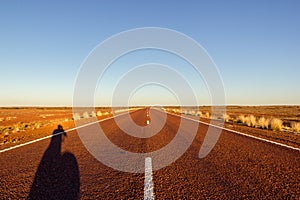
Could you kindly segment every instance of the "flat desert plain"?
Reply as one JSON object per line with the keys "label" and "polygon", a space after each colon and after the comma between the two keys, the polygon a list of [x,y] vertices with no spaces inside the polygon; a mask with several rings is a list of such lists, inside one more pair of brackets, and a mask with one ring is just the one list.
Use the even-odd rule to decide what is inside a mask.
{"label": "flat desert plain", "polygon": [[111,116],[111,108],[97,108],[94,113],[90,113],[84,112],[73,115],[72,108],[58,107],[60,108],[43,108],[39,107],[37,108],[29,107],[22,108],[0,108],[0,150],[37,139],[47,136],[52,135],[52,132],[56,129],[58,125],[62,125],[64,130],[67,130],[75,127],[74,120],[79,120],[79,119],[88,121],[90,117],[97,117],[99,120],[107,117]]}
{"label": "flat desert plain", "polygon": [[[300,121],[300,106],[226,106],[226,115],[220,116],[211,116],[211,107],[207,106],[199,107],[165,107],[165,110],[169,112],[209,123],[213,122],[218,123],[224,123],[224,127],[251,135],[296,147],[300,147],[300,135],[299,131]],[[65,130],[70,129],[75,127],[74,120],[87,120],[92,117],[97,117],[99,120],[113,116],[110,108],[96,108],[94,112],[84,112],[73,114],[71,108],[63,107],[55,108],[27,107],[23,108],[19,107],[13,108],[0,108],[0,150],[47,136],[51,135],[58,125],[62,125]],[[278,127],[274,128],[273,123],[277,122]]]}

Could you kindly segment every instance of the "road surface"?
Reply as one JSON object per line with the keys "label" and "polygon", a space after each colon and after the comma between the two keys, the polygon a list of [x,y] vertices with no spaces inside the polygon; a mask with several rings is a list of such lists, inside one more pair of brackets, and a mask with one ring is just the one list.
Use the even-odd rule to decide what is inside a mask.
{"label": "road surface", "polygon": [[[198,158],[199,151],[207,130],[207,125],[199,123],[198,132],[190,147],[180,158],[165,168],[152,172],[153,192],[154,199],[300,199],[300,152],[295,150],[247,137],[223,130],[218,142],[209,155],[202,159]],[[144,199],[144,191],[145,173],[128,173],[115,170],[101,163],[88,152],[82,143],[76,131],[67,132],[67,136],[61,135],[57,136],[4,152],[0,153],[0,199],[122,199]],[[174,138],[180,123],[181,117],[168,114],[165,125],[160,132],[149,138],[135,138],[124,133],[117,125],[113,119],[103,120],[100,124],[109,139],[116,145],[128,151],[135,152],[148,152],[158,150],[171,142]],[[148,109],[135,110],[131,115],[132,119],[140,126],[145,126],[149,123],[155,123],[160,120],[161,115],[159,111],[153,111],[150,121],[147,117]],[[186,134],[190,134],[187,127]],[[126,124],[126,118],[122,123]]]}

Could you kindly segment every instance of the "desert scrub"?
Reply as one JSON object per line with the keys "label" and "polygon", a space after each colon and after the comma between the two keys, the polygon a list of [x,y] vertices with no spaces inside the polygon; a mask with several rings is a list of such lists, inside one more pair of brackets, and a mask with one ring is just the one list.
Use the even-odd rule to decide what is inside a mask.
{"label": "desert scrub", "polygon": [[237,123],[247,124],[246,123],[246,117],[243,115],[239,115],[237,119]]}
{"label": "desert scrub", "polygon": [[84,112],[83,115],[84,120],[85,119],[89,118],[89,116],[88,112]]}
{"label": "desert scrub", "polygon": [[30,126],[29,124],[20,122],[21,123],[19,123],[14,126],[14,130],[18,132],[19,131],[24,130]]}
{"label": "desert scrub", "polygon": [[34,128],[38,129],[39,128],[43,125],[39,122],[35,122],[34,124]]}
{"label": "desert scrub", "polygon": [[291,125],[293,127],[291,127],[293,131],[300,133],[300,123],[293,122]]}
{"label": "desert scrub", "polygon": [[271,121],[271,129],[277,131],[281,131],[283,127],[283,123],[282,120],[281,120],[277,118],[273,118]]}
{"label": "desert scrub", "polygon": [[73,115],[73,119],[76,120],[80,120],[81,117],[80,116],[78,113],[74,113]]}
{"label": "desert scrub", "polygon": [[205,117],[206,118],[210,118],[210,116],[209,112],[206,112]]}
{"label": "desert scrub", "polygon": [[191,110],[190,112],[189,110],[189,115],[195,115],[195,111]]}
{"label": "desert scrub", "polygon": [[96,117],[96,113],[93,111],[91,114],[92,117]]}
{"label": "desert scrub", "polygon": [[225,113],[225,115],[224,113],[222,118],[225,122],[229,122],[231,118],[230,117],[229,115]]}
{"label": "desert scrub", "polygon": [[17,118],[14,116],[11,117],[6,117],[6,119],[4,120],[9,121]]}
{"label": "desert scrub", "polygon": [[270,125],[270,120],[265,118],[266,117],[260,117],[258,121],[258,126],[263,129],[268,129]]}
{"label": "desert scrub", "polygon": [[98,117],[102,116],[102,112],[101,111],[97,111],[97,116],[100,116]]}
{"label": "desert scrub", "polygon": [[202,113],[203,112],[199,111],[197,112],[197,116],[198,116],[202,117]]}
{"label": "desert scrub", "polygon": [[8,133],[11,129],[11,127],[4,126],[0,126],[0,134],[4,133]]}
{"label": "desert scrub", "polygon": [[268,129],[270,128],[270,119],[266,119],[265,122],[265,128]]}
{"label": "desert scrub", "polygon": [[246,117],[246,122],[247,126],[252,127],[256,127],[256,117],[253,115],[249,115],[251,116]]}

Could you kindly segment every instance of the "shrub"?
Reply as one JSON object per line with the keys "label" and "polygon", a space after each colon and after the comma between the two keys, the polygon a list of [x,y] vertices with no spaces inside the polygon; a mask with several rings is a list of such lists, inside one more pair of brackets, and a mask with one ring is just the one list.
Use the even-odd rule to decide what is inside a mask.
{"label": "shrub", "polygon": [[73,114],[73,119],[75,120],[79,120],[80,119],[80,115],[78,113],[74,113],[76,114]]}
{"label": "shrub", "polygon": [[256,122],[257,124],[256,120],[256,117],[254,115],[250,115],[249,119],[250,117],[250,122],[252,127],[256,127]]}
{"label": "shrub", "polygon": [[91,114],[92,117],[96,117],[96,113],[93,111]]}
{"label": "shrub", "polygon": [[293,122],[292,125],[292,130],[299,133],[300,131],[300,123]]}
{"label": "shrub", "polygon": [[35,122],[35,128],[38,129],[41,127],[41,124],[37,122],[36,124]]}
{"label": "shrub", "polygon": [[251,127],[255,127],[256,125],[256,117],[255,119],[254,115],[249,115],[251,116],[248,116],[245,118],[247,126]]}
{"label": "shrub", "polygon": [[247,126],[251,126],[250,117],[248,115],[246,118],[245,116],[246,124]]}
{"label": "shrub", "polygon": [[210,116],[209,112],[206,112],[205,117],[206,118],[210,118]]}
{"label": "shrub", "polygon": [[85,119],[89,118],[89,116],[88,112],[84,112],[83,114],[83,118],[85,118]]}
{"label": "shrub", "polygon": [[195,111],[192,110],[190,111],[189,112],[190,115],[195,115]]}
{"label": "shrub", "polygon": [[268,129],[270,128],[270,119],[266,119],[265,122],[265,128]]}
{"label": "shrub", "polygon": [[283,124],[282,120],[275,118],[274,117],[271,121],[271,129],[277,131],[281,131],[283,127]]}
{"label": "shrub", "polygon": [[237,121],[239,123],[245,124],[246,122],[246,117],[243,115],[239,115]]}
{"label": "shrub", "polygon": [[203,117],[202,116],[202,112],[201,111],[197,111],[197,116]]}
{"label": "shrub", "polygon": [[230,118],[231,119],[229,115],[225,113],[224,115],[223,113],[223,119],[225,122],[229,122]]}
{"label": "shrub", "polygon": [[98,111],[97,114],[97,116],[102,116],[102,112],[100,111]]}
{"label": "shrub", "polygon": [[262,128],[263,128],[263,129],[268,127],[264,126],[267,124],[265,124],[266,120],[264,117],[260,117],[258,121],[258,125]]}

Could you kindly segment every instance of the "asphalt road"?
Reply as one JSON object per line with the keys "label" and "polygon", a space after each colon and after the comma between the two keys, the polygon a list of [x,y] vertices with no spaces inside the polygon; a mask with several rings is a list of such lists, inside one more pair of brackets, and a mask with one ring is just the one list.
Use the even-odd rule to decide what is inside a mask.
{"label": "asphalt road", "polygon": [[[300,152],[295,150],[247,137],[223,130],[218,142],[208,156],[199,160],[198,154],[207,130],[207,125],[199,123],[198,131],[192,143],[181,157],[169,165],[152,173],[152,179],[154,187],[153,194],[156,199],[300,199]],[[67,136],[60,135],[4,152],[0,153],[0,199],[132,199],[144,199],[144,185],[145,177],[144,173],[131,173],[119,171],[106,166],[100,162],[90,154],[82,143],[76,131],[66,132]],[[166,123],[158,133],[148,138],[139,138],[130,136],[120,129],[113,119],[103,120],[100,124],[108,139],[123,150],[138,153],[154,152],[171,143],[176,136],[181,118],[173,115],[167,115]],[[163,114],[158,111],[152,111],[151,118],[147,117],[148,109],[143,109],[131,113],[131,119],[140,126],[147,126],[147,120],[154,130],[162,120]],[[189,126],[198,122],[188,121],[184,129],[184,136],[180,139],[184,140],[190,137]],[[118,161],[118,156],[122,158],[123,152],[116,156],[109,151],[102,151]],[[120,116],[120,123],[124,126],[129,123],[127,118]],[[144,166],[144,163],[130,163],[131,167],[137,165]],[[158,159],[168,159],[162,156],[154,159],[154,166]],[[140,134],[146,134],[142,130]]]}

